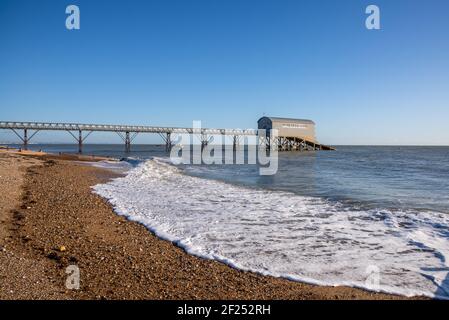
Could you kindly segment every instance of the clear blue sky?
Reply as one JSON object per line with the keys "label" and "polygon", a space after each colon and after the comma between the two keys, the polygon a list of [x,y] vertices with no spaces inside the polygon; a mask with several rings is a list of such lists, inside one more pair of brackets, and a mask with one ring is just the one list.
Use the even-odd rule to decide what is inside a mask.
{"label": "clear blue sky", "polygon": [[[449,0],[332,1],[196,0],[121,1],[103,0],[42,0],[36,1],[0,0],[0,120],[112,123],[182,126],[191,126],[192,120],[201,120],[206,127],[254,128],[259,117],[267,115],[313,119],[317,124],[318,139],[324,144],[449,144]],[[365,28],[365,9],[370,3],[380,6],[382,31],[370,31]],[[81,11],[81,30],[70,31],[65,28],[65,7],[70,4],[77,4]],[[72,141],[67,132],[56,135],[39,133],[33,141]],[[92,134],[86,142],[120,141],[112,135]],[[15,139],[10,132],[0,131],[0,143]],[[154,137],[140,137],[138,142],[159,141]]]}

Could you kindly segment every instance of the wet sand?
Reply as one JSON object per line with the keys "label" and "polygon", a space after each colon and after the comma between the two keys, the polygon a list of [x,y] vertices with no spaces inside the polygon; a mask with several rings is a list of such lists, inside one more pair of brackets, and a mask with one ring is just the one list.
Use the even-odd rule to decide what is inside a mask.
{"label": "wet sand", "polygon": [[[157,238],[143,226],[115,214],[108,202],[91,192],[91,186],[109,180],[117,175],[109,171],[52,156],[25,157],[17,154],[0,153],[0,176],[3,191],[0,203],[0,299],[299,299],[404,299],[397,296],[374,293],[349,287],[321,287],[237,270],[218,262],[191,256],[170,242]],[[70,265],[76,265],[80,271],[80,290],[67,289],[65,284],[67,279],[66,268]]]}

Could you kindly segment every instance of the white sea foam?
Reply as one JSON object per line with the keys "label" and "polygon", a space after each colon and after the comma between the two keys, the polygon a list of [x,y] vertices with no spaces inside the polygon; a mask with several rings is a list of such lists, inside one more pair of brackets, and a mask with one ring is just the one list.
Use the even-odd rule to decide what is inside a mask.
{"label": "white sea foam", "polygon": [[[337,203],[291,193],[247,188],[212,180],[188,176],[175,167],[160,159],[152,159],[131,170],[128,175],[94,187],[96,193],[108,199],[118,213],[143,224],[162,238],[175,242],[188,252],[206,258],[219,260],[237,268],[322,285],[346,285],[409,296],[420,295],[445,298],[449,297],[449,243],[448,239],[449,217],[444,213],[382,210],[359,210]],[[379,287],[369,281],[372,270],[379,270]]]}

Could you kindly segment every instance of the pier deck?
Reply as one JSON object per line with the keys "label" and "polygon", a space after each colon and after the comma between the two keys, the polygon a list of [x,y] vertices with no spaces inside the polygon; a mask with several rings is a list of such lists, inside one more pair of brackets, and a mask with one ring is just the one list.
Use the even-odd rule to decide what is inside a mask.
{"label": "pier deck", "polygon": [[[124,142],[126,152],[130,151],[132,141],[139,133],[154,133],[159,134],[164,141],[167,150],[170,150],[172,146],[172,136],[178,134],[186,134],[197,135],[200,137],[202,145],[207,145],[212,135],[219,135],[232,136],[235,148],[241,137],[258,135],[258,130],[250,129],[225,129],[203,128],[162,127],[158,126],[119,125],[97,124],[63,123],[41,122],[0,121],[0,129],[7,129],[13,131],[23,143],[23,148],[26,150],[30,141],[39,131],[66,131],[75,139],[78,144],[79,153],[82,153],[83,144],[87,137],[93,132],[113,132],[119,135]],[[334,150],[332,147],[326,146],[302,139],[302,141],[291,141],[287,139],[287,145],[284,139],[280,139],[277,145],[280,151],[287,150]],[[23,130],[23,135],[18,132]]]}

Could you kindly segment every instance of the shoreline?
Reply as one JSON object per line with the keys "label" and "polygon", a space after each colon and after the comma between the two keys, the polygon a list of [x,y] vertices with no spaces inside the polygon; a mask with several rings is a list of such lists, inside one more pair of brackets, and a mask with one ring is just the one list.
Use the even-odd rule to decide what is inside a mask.
{"label": "shoreline", "polygon": [[[10,220],[5,223],[12,228],[10,241],[6,243],[6,251],[0,252],[0,261],[8,253],[21,254],[27,259],[42,266],[44,272],[34,277],[48,279],[49,283],[43,280],[35,293],[21,294],[14,290],[10,294],[0,291],[0,299],[19,299],[23,298],[54,299],[252,299],[409,299],[405,297],[373,292],[350,287],[329,287],[313,285],[236,269],[221,262],[201,258],[189,254],[171,242],[158,238],[144,226],[116,214],[108,201],[91,192],[91,187],[119,175],[106,169],[80,164],[70,160],[59,159],[54,155],[49,158],[40,156],[36,163],[28,163],[24,174],[22,197],[18,199]],[[65,288],[66,275],[65,268],[72,263],[80,267],[81,290],[70,290]],[[9,273],[0,268],[0,289],[12,285]],[[29,157],[10,155],[9,161],[15,162]],[[5,155],[0,153],[0,160],[5,161]]]}
{"label": "shoreline", "polygon": [[46,152],[39,150],[40,151],[25,150],[16,148],[8,147],[0,147],[0,154],[9,154],[22,156],[29,157],[40,158],[44,158],[47,160],[53,159],[54,160],[68,160],[84,162],[94,162],[110,160],[111,161],[119,161],[118,159],[111,157],[99,156],[82,154],[68,153],[58,153],[60,154]]}

